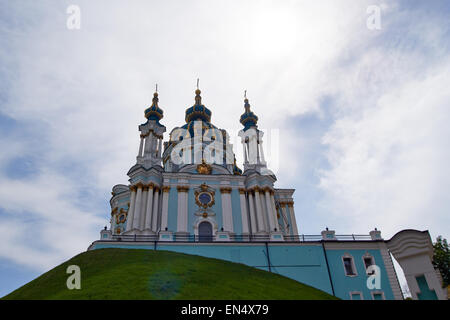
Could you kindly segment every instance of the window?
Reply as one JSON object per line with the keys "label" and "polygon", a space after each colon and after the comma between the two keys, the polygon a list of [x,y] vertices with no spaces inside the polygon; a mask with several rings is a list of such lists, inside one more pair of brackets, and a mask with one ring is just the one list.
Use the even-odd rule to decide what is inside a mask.
{"label": "window", "polygon": [[363,300],[363,296],[361,292],[356,292],[357,291],[353,292],[350,292],[350,299],[353,300]]}
{"label": "window", "polygon": [[375,265],[374,257],[367,253],[363,256],[363,260],[367,275],[373,275],[375,272],[375,270],[370,270],[369,272],[368,268],[373,265]]}
{"label": "window", "polygon": [[385,300],[384,292],[380,291],[374,291],[376,292],[371,292],[372,296],[372,299],[375,300]]}
{"label": "window", "polygon": [[356,269],[354,264],[353,257],[347,254],[342,258],[346,276],[356,276]]}

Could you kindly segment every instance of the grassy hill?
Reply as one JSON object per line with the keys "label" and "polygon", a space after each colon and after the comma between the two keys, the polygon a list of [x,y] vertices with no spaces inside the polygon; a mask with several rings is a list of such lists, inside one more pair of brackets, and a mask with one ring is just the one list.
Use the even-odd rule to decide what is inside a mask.
{"label": "grassy hill", "polygon": [[[163,251],[128,249],[101,249],[82,253],[51,270],[6,296],[2,299],[197,299],[331,299],[335,298],[326,293],[282,276],[235,263],[192,255]],[[65,283],[70,275],[66,273],[68,265],[78,265],[81,270],[81,290],[68,290]]]}

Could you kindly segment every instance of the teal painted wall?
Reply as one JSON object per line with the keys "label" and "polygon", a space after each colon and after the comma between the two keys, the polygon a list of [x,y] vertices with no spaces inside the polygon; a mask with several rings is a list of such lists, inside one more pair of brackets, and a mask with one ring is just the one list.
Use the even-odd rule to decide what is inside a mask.
{"label": "teal painted wall", "polygon": [[195,200],[194,189],[190,188],[188,192],[188,227],[187,229],[190,234],[194,234],[194,230],[193,226],[195,221],[197,218],[194,213],[197,212],[199,207],[195,204]]}
{"label": "teal painted wall", "polygon": [[231,196],[232,209],[233,225],[233,229],[236,234],[242,234],[242,218],[241,214],[240,195],[238,189],[232,189]]}
{"label": "teal painted wall", "polygon": [[177,230],[177,226],[178,206],[178,192],[176,188],[170,188],[169,192],[168,207],[168,230],[174,232],[178,231]]}
{"label": "teal painted wall", "polygon": [[222,205],[221,194],[219,189],[215,189],[215,203],[211,208],[213,212],[214,210],[215,216],[212,218],[214,218],[218,226],[218,231],[220,231],[223,226],[222,209]]}

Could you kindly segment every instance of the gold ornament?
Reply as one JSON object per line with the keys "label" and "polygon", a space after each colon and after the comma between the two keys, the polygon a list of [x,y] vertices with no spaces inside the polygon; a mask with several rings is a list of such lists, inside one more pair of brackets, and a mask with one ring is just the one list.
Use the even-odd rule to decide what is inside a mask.
{"label": "gold ornament", "polygon": [[212,169],[211,165],[207,164],[204,159],[202,159],[202,163],[197,165],[197,171],[199,174],[203,174],[207,175],[211,174],[212,170]]}

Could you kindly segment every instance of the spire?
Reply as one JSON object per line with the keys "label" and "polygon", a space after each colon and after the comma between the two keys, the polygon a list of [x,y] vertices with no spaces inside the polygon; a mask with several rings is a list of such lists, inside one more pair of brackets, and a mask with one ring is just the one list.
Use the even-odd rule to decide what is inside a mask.
{"label": "spire", "polygon": [[158,104],[159,100],[157,91],[156,90],[153,96],[152,103],[152,107],[158,107]]}
{"label": "spire", "polygon": [[199,78],[197,78],[197,88],[195,92],[196,96],[195,97],[195,105],[196,105],[200,106],[201,104],[201,90],[199,88]]}
{"label": "spire", "polygon": [[195,105],[196,105],[200,106],[201,104],[201,94],[200,96],[201,92],[200,89],[196,89],[195,94],[196,94],[195,99]]}

